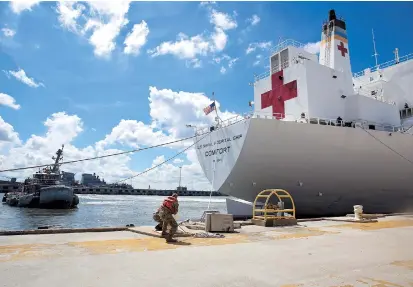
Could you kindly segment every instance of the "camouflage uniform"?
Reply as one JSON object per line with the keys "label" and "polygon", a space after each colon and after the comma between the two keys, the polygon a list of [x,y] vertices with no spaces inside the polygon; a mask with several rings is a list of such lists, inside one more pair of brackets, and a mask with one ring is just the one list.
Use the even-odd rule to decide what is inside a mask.
{"label": "camouflage uniform", "polygon": [[160,210],[158,209],[153,215],[154,222],[155,221],[159,223],[163,223],[162,222],[160,215]]}
{"label": "camouflage uniform", "polygon": [[174,213],[166,207],[162,206],[160,207],[159,211],[159,215],[162,222],[163,222],[162,231],[163,235],[167,233],[168,224],[170,226],[170,230],[167,236],[167,241],[172,239],[173,235],[177,232],[178,225],[176,221],[173,216],[173,214],[177,214],[179,206],[178,202],[175,202],[173,205],[175,211]]}

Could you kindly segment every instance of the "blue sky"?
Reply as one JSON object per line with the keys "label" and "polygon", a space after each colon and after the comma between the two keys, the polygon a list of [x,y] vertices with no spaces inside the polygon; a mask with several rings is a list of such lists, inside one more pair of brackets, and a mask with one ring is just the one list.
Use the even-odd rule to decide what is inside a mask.
{"label": "blue sky", "polygon": [[[413,52],[413,41],[409,27],[413,27],[413,3],[409,2],[220,2],[204,6],[197,2],[132,2],[123,18],[128,20],[114,40],[116,46],[109,56],[97,56],[93,45],[89,42],[90,34],[80,35],[65,27],[59,20],[55,2],[44,2],[16,13],[9,2],[0,2],[0,29],[7,28],[15,32],[13,37],[0,33],[0,70],[7,71],[0,73],[0,92],[13,97],[20,108],[14,109],[0,104],[0,116],[15,129],[23,143],[33,135],[43,136],[47,130],[43,122],[54,113],[63,111],[70,115],[76,115],[84,122],[83,131],[70,142],[79,149],[84,148],[105,138],[122,119],[140,121],[148,125],[152,122],[149,104],[149,86],[155,87],[159,90],[169,89],[175,92],[204,93],[209,97],[214,90],[222,110],[238,113],[248,110],[247,102],[253,98],[253,89],[247,84],[252,81],[253,73],[261,73],[265,71],[266,62],[255,65],[257,55],[268,56],[268,51],[259,49],[246,55],[246,50],[251,43],[278,42],[279,38],[291,38],[303,43],[314,43],[320,40],[320,27],[331,8],[346,19],[353,73],[374,65],[371,31],[374,27],[380,63],[394,58],[392,50],[397,47],[402,55]],[[169,53],[153,57],[149,51],[168,41],[175,42],[180,32],[190,37],[203,34],[207,39],[217,26],[211,23],[211,11],[229,15],[237,27],[228,26],[222,29],[228,38],[224,49],[192,57],[202,62],[201,67],[195,67],[189,63],[192,59]],[[149,32],[137,55],[124,54],[124,42],[134,25],[142,22],[146,23]],[[147,168],[157,155],[163,154],[167,157],[174,154],[176,150],[162,149],[158,151],[151,151],[132,159],[132,170]],[[6,72],[24,70],[28,77],[44,85],[35,88],[21,82]],[[219,65],[212,59],[226,55],[235,62],[229,67],[230,60],[221,60]],[[130,145],[116,141],[111,146],[121,149],[130,149]],[[249,20],[254,14],[260,19],[254,26]],[[87,9],[81,14],[91,17]],[[79,19],[79,27],[86,27]],[[101,20],[109,16],[101,14]],[[185,109],[177,113],[187,113]],[[227,71],[223,74],[222,67]]]}

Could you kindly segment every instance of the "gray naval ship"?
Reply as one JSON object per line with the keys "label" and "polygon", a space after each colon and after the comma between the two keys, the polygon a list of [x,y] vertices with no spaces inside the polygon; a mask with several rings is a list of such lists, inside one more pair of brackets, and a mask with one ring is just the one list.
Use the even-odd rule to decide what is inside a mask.
{"label": "gray naval ship", "polygon": [[56,152],[56,157],[52,157],[55,161],[53,165],[47,167],[33,174],[32,178],[27,178],[19,191],[15,192],[10,192],[4,195],[3,202],[10,206],[36,208],[66,209],[78,207],[79,199],[72,187],[62,184],[60,169],[60,163],[63,159],[63,153],[64,145],[61,146],[63,147]]}

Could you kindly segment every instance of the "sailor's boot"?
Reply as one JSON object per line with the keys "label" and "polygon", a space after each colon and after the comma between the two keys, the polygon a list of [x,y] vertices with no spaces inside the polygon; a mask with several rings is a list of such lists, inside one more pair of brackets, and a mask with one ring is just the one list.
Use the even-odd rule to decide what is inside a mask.
{"label": "sailor's boot", "polygon": [[175,243],[178,241],[174,239],[173,239],[171,235],[169,234],[164,238],[166,238],[166,242],[169,243]]}

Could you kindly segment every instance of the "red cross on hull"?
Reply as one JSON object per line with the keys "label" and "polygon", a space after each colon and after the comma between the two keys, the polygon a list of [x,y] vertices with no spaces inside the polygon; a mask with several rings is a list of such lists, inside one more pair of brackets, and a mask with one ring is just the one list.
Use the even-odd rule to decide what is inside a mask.
{"label": "red cross on hull", "polygon": [[261,109],[263,109],[272,106],[273,117],[274,115],[278,119],[285,118],[285,101],[292,99],[297,97],[297,81],[295,80],[289,83],[285,84],[283,82],[283,70],[271,75],[272,90],[265,93],[261,94]]}

